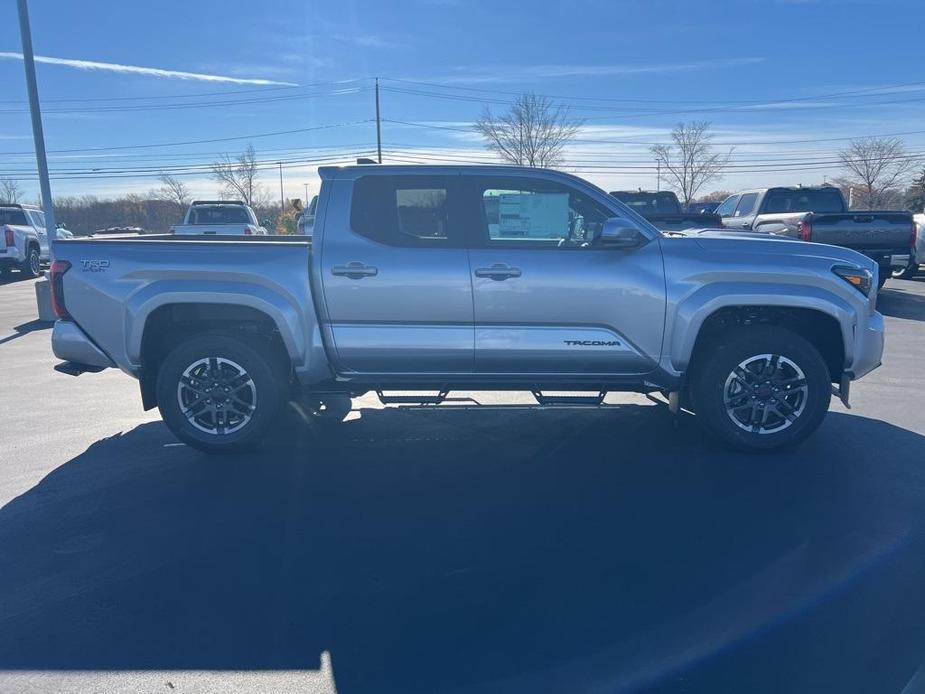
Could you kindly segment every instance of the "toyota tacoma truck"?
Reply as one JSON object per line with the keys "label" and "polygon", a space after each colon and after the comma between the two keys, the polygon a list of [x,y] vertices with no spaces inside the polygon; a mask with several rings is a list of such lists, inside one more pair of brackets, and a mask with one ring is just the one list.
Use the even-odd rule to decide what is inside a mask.
{"label": "toyota tacoma truck", "polygon": [[236,236],[267,235],[267,229],[259,224],[252,208],[241,201],[192,201],[182,224],[171,226],[170,233],[177,235],[212,236]]}
{"label": "toyota tacoma truck", "polygon": [[610,194],[628,206],[646,219],[657,228],[662,231],[681,231],[691,228],[722,228],[722,222],[719,216],[713,213],[684,211],[675,193],[668,191],[651,192],[639,190],[640,191],[611,191]]}
{"label": "toyota tacoma truck", "polygon": [[873,259],[879,265],[879,283],[881,287],[894,270],[899,270],[908,266],[914,238],[914,224],[912,214],[906,211],[850,211],[841,191],[833,186],[816,187],[783,187],[743,191],[727,198],[717,210],[724,227],[734,230],[746,230],[786,236],[802,240],[851,248]]}
{"label": "toyota tacoma truck", "polygon": [[75,374],[115,367],[139,380],[144,408],[157,407],[170,430],[183,442],[206,451],[223,451],[255,445],[268,431],[285,403],[296,400],[316,415],[343,416],[347,399],[375,390],[385,403],[441,403],[451,390],[531,390],[540,406],[596,406],[608,392],[660,393],[673,413],[684,407],[717,439],[742,449],[765,450],[796,443],[820,426],[834,393],[848,403],[849,384],[880,365],[884,334],[883,318],[876,310],[878,264],[853,250],[752,234],[724,237],[722,231],[669,238],[621,202],[580,178],[554,171],[508,167],[352,166],[320,168],[321,187],[312,238],[293,236],[206,239],[171,235],[67,240],[57,243],[50,281],[57,317],[51,342],[62,372]]}

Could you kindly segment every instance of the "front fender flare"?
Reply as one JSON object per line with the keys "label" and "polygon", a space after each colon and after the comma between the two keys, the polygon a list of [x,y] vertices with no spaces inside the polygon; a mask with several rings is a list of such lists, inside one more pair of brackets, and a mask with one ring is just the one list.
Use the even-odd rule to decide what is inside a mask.
{"label": "front fender flare", "polygon": [[692,293],[679,302],[675,310],[673,323],[669,325],[666,339],[669,349],[671,366],[678,372],[683,372],[687,369],[699,334],[704,322],[710,315],[723,308],[743,306],[766,306],[807,309],[818,311],[836,319],[841,327],[846,363],[852,363],[857,309],[847,300],[833,292],[815,286],[766,283],[750,285],[746,289],[737,283],[718,283],[705,286]]}

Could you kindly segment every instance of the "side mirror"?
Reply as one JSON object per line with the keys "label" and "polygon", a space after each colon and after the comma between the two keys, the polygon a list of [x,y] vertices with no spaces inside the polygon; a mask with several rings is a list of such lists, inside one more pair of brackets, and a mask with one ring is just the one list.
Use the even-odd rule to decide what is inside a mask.
{"label": "side mirror", "polygon": [[598,241],[601,246],[614,249],[632,249],[643,245],[647,240],[640,230],[623,218],[616,217],[605,220],[602,227]]}

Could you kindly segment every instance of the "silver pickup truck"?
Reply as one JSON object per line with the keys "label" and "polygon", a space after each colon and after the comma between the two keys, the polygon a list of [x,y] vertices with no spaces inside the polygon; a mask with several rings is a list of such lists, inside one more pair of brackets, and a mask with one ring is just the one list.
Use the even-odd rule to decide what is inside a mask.
{"label": "silver pickup truck", "polygon": [[800,441],[820,425],[834,391],[847,402],[849,383],[879,366],[884,341],[882,316],[876,312],[877,264],[855,251],[793,240],[704,234],[668,238],[606,192],[578,178],[554,171],[505,167],[355,166],[319,169],[322,182],[312,236],[242,238],[154,236],[69,240],[58,243],[50,280],[58,319],[51,339],[62,370],[72,374],[114,366],[139,379],[145,408],[158,407],[171,432],[187,444],[211,452],[252,445],[267,433],[283,403],[297,399],[317,414],[344,415],[338,402],[374,390],[387,402],[441,402],[451,389],[532,391],[540,405],[599,405],[609,390],[663,394],[673,412],[686,407],[718,439],[744,449],[770,449]]}

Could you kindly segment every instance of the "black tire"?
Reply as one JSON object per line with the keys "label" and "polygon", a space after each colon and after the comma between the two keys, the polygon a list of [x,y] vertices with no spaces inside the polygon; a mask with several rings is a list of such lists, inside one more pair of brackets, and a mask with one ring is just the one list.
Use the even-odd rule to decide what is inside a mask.
{"label": "black tire", "polygon": [[[274,353],[256,340],[217,334],[206,334],[193,337],[174,348],[165,358],[159,368],[156,385],[158,405],[163,420],[174,435],[188,445],[208,453],[226,453],[252,449],[265,435],[274,422],[283,400],[284,389]],[[181,409],[181,397],[194,414],[188,418]],[[234,385],[245,377],[249,378],[239,386]],[[181,388],[181,379],[186,371],[187,377]],[[234,377],[236,369],[244,373]],[[199,393],[189,386],[192,381]],[[206,430],[211,423],[213,431]],[[206,397],[201,393],[212,393]]]}
{"label": "black tire", "polygon": [[[799,443],[816,430],[825,417],[831,398],[831,379],[827,365],[815,347],[802,337],[787,329],[773,326],[755,326],[741,328],[701,348],[691,378],[690,386],[694,409],[698,419],[708,433],[725,444],[740,450],[755,451],[768,451]],[[733,375],[742,364],[747,364],[747,379],[741,379]],[[777,371],[774,376],[767,376],[775,362]],[[761,355],[776,355],[770,359],[760,360]],[[799,384],[801,371],[805,388]],[[757,428],[753,422],[760,418]]]}
{"label": "black tire", "polygon": [[29,278],[36,278],[41,276],[41,267],[40,252],[38,248],[34,246],[30,246],[27,252],[26,259],[20,264],[20,271]]}
{"label": "black tire", "polygon": [[10,278],[11,270],[10,266],[5,263],[0,266],[0,282],[8,280]]}
{"label": "black tire", "polygon": [[893,270],[891,274],[892,278],[897,279],[913,279],[918,271],[918,264],[914,258],[910,257],[910,261],[906,267],[898,270]]}

